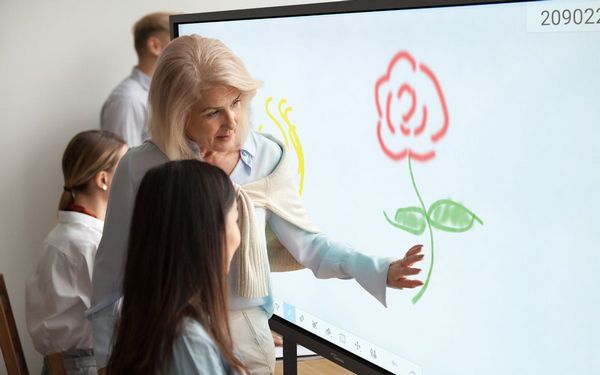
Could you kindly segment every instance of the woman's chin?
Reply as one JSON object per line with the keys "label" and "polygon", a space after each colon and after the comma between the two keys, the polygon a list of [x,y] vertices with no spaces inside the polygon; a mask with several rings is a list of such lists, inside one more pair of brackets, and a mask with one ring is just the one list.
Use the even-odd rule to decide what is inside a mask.
{"label": "woman's chin", "polygon": [[231,135],[233,136],[222,137],[218,137],[215,141],[213,145],[214,150],[220,152],[227,152],[238,151],[239,149],[235,136]]}

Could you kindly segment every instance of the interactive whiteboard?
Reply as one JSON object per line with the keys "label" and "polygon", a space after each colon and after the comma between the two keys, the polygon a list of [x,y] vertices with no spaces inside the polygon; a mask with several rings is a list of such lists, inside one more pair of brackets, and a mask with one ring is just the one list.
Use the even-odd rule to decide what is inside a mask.
{"label": "interactive whiteboard", "polygon": [[600,196],[600,2],[548,1],[344,13],[179,24],[179,35],[195,33],[223,40],[245,63],[252,76],[264,82],[252,105],[252,125],[259,131],[272,134],[288,145],[303,202],[312,220],[328,235],[368,254],[399,258],[415,243],[425,244],[422,279],[427,286],[414,290],[387,290],[387,309],[351,280],[316,280],[309,270],[273,275],[276,314],[365,359],[397,374],[600,374]]}

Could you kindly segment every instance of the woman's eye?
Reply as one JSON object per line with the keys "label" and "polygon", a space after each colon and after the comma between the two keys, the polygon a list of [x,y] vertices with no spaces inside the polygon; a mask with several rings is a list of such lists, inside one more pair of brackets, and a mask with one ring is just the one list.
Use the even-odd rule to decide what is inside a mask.
{"label": "woman's eye", "polygon": [[233,107],[240,103],[241,103],[241,96],[239,96],[233,101],[232,106]]}
{"label": "woman's eye", "polygon": [[210,118],[211,118],[216,116],[219,112],[217,111],[211,111],[213,112],[209,112],[205,115]]}

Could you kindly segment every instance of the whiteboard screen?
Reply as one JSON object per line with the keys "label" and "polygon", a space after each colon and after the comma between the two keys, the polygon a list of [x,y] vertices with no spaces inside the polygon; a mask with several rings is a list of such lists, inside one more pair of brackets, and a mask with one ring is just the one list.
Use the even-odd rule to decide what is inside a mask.
{"label": "whiteboard screen", "polygon": [[600,196],[600,2],[552,1],[461,6],[179,24],[179,35],[194,33],[223,40],[245,63],[252,76],[264,82],[252,104],[252,127],[287,142],[303,201],[313,222],[327,234],[368,254],[398,258],[414,243],[425,244],[422,280],[430,273],[427,289],[387,290],[387,309],[352,280],[317,280],[309,270],[273,275],[276,314],[384,368],[399,374],[600,374]]}

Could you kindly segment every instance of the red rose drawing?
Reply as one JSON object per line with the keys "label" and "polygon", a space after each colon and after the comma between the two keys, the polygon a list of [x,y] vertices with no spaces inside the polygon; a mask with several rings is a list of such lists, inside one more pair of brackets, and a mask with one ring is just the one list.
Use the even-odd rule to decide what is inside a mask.
{"label": "red rose drawing", "polygon": [[432,70],[422,63],[417,63],[413,57],[406,51],[401,51],[395,55],[388,65],[387,72],[377,80],[375,87],[375,97],[378,116],[377,135],[379,143],[384,153],[394,161],[398,161],[408,156],[412,159],[424,162],[432,159],[435,155],[434,144],[444,137],[449,125],[448,111],[442,90],[438,81]]}
{"label": "red rose drawing", "polygon": [[445,136],[449,125],[449,117],[444,95],[438,80],[432,70],[423,63],[418,63],[407,51],[401,51],[394,56],[388,65],[386,73],[378,79],[375,85],[376,108],[378,113],[377,136],[379,144],[386,156],[397,162],[406,158],[412,185],[420,206],[399,207],[393,216],[383,212],[386,221],[394,227],[416,235],[421,235],[428,229],[430,244],[430,259],[428,272],[422,287],[412,299],[413,304],[417,303],[428,288],[432,273],[434,261],[434,229],[455,233],[469,231],[476,222],[483,225],[483,221],[470,210],[460,203],[447,199],[436,200],[428,209],[419,191],[412,166],[412,160],[427,162],[435,157],[435,144]]}

